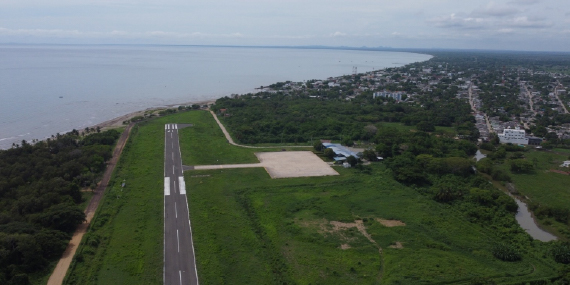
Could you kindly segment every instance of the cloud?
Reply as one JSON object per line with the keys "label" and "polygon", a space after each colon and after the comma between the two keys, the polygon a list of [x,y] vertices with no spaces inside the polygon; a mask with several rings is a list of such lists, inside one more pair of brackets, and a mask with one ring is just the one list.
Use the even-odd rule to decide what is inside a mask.
{"label": "cloud", "polygon": [[487,6],[478,8],[474,10],[471,14],[474,16],[487,17],[485,16],[498,17],[502,17],[514,15],[520,13],[520,10],[514,7],[510,6],[498,5],[493,2],[490,2]]}
{"label": "cloud", "polygon": [[347,36],[347,34],[342,32],[337,31],[337,32],[330,34],[331,37],[342,37]]}
{"label": "cloud", "polygon": [[537,4],[543,1],[541,0],[514,0],[507,3],[511,4],[526,5],[530,5]]}
{"label": "cloud", "polygon": [[447,16],[442,16],[429,19],[427,21],[437,27],[444,28],[450,28],[471,29],[477,29],[484,28],[486,20],[484,18],[466,17],[453,13]]}

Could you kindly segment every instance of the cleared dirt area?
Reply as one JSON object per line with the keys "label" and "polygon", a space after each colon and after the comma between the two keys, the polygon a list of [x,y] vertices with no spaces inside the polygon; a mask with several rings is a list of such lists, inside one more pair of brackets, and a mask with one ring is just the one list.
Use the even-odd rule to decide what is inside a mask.
{"label": "cleared dirt area", "polygon": [[326,176],[339,175],[337,172],[315,154],[309,151],[290,151],[288,152],[263,152],[255,153],[260,162],[256,164],[239,164],[217,165],[211,165],[193,166],[193,170],[220,169],[243,168],[264,167],[268,173],[272,178],[312,177],[317,176]]}
{"label": "cleared dirt area", "polygon": [[401,221],[397,220],[388,220],[379,218],[375,218],[377,219],[375,220],[381,224],[386,227],[390,227],[405,226],[406,224]]}
{"label": "cleared dirt area", "polygon": [[256,153],[256,155],[269,174],[273,178],[305,177],[320,176],[325,176],[340,175],[335,171],[329,165],[312,152],[308,151],[293,151],[291,152],[262,152]]}

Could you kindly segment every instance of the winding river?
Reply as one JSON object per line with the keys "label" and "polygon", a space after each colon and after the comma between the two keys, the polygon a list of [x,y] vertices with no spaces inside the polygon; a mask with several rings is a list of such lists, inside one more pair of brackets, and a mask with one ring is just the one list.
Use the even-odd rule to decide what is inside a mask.
{"label": "winding river", "polygon": [[[518,206],[518,210],[515,217],[520,226],[533,238],[545,242],[552,241],[557,239],[557,237],[545,231],[538,227],[534,218],[529,210],[527,205],[516,197],[511,194],[507,192],[508,195],[514,199]],[[487,157],[478,150],[474,158],[478,161],[481,159]]]}

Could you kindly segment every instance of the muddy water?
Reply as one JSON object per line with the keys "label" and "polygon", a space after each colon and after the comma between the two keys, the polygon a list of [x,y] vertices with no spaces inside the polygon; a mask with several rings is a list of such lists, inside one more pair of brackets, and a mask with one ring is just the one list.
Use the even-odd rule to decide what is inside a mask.
{"label": "muddy water", "polygon": [[518,206],[518,211],[515,217],[520,226],[531,236],[535,239],[546,242],[558,239],[553,235],[545,231],[538,227],[528,208],[526,204],[515,197],[509,195],[514,199]]}
{"label": "muddy water", "polygon": [[[546,242],[558,239],[555,236],[539,228],[534,219],[526,204],[517,198],[513,196],[509,193],[506,193],[514,199],[518,206],[518,210],[515,217],[520,226],[533,238],[545,242]],[[474,158],[478,161],[487,156],[483,154],[478,150]]]}
{"label": "muddy water", "polygon": [[477,162],[483,158],[487,157],[485,156],[487,155],[482,154],[479,149],[476,153],[475,157],[474,157]]}

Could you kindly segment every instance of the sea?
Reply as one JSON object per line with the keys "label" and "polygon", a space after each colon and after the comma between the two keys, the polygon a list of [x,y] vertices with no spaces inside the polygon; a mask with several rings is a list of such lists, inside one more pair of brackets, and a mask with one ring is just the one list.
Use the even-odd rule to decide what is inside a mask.
{"label": "sea", "polygon": [[296,82],[352,74],[354,68],[360,73],[391,67],[397,67],[430,59],[430,55],[413,53],[359,50],[288,48],[130,45],[24,45],[6,44],[0,46],[0,149],[10,148],[13,143],[20,144],[23,140],[44,139],[58,133],[65,133],[74,129],[80,130],[129,113],[150,108],[207,101],[230,95],[256,92],[255,88],[289,80]]}

